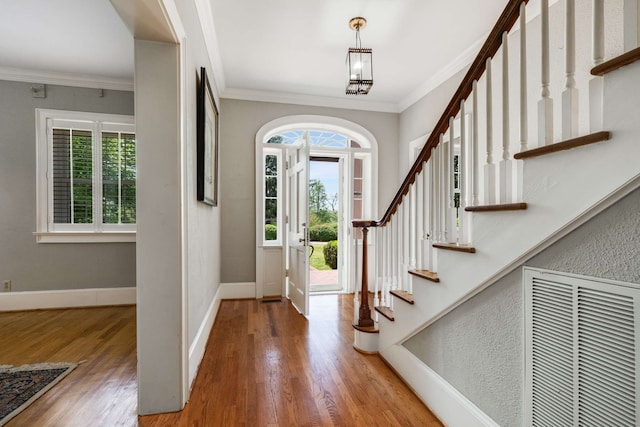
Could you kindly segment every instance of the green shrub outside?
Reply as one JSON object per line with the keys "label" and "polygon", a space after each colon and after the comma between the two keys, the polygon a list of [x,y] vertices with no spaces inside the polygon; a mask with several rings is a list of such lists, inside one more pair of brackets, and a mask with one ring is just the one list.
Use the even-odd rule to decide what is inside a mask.
{"label": "green shrub outside", "polygon": [[327,223],[313,226],[309,228],[310,237],[309,235],[310,241],[317,241],[326,242],[337,239],[337,223]]}
{"label": "green shrub outside", "polygon": [[331,269],[337,269],[338,251],[338,244],[337,240],[330,241],[324,246],[323,251],[325,263],[331,267]]}
{"label": "green shrub outside", "polygon": [[265,240],[269,241],[270,240],[276,240],[277,238],[277,226],[272,224],[266,224],[265,227]]}

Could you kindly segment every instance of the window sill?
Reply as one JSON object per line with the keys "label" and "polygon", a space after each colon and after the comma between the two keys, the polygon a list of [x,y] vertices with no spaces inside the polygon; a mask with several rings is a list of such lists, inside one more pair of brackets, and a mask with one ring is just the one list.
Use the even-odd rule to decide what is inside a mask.
{"label": "window sill", "polygon": [[34,232],[33,235],[36,236],[37,243],[108,243],[131,242],[136,242],[136,231],[128,231],[126,232],[49,232]]}

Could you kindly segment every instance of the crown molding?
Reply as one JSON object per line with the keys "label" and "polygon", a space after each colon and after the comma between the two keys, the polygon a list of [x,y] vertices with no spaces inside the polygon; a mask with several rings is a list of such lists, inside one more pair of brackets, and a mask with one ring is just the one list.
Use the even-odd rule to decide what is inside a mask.
{"label": "crown molding", "polygon": [[399,107],[401,112],[405,110],[414,104],[422,98],[441,85],[460,71],[468,67],[475,58],[486,38],[481,38],[470,46],[452,61],[419,86],[399,102]]}
{"label": "crown molding", "polygon": [[226,86],[226,82],[224,70],[220,53],[220,49],[213,19],[213,13],[211,7],[211,2],[207,0],[195,0],[195,4],[198,17],[203,34],[207,51],[211,65],[213,68],[213,73],[208,73],[214,87],[214,92],[219,98],[225,90]]}
{"label": "crown molding", "polygon": [[369,111],[392,113],[400,113],[398,105],[394,103],[362,100],[348,99],[333,97],[310,95],[268,91],[250,90],[238,88],[226,88],[221,97],[227,99],[232,99],[254,101],[281,103],[312,106]]}
{"label": "crown molding", "polygon": [[84,74],[65,73],[23,69],[18,68],[0,67],[0,80],[17,81],[21,82],[68,86],[90,88],[129,91],[134,91],[134,86],[133,79],[122,79],[110,77]]}

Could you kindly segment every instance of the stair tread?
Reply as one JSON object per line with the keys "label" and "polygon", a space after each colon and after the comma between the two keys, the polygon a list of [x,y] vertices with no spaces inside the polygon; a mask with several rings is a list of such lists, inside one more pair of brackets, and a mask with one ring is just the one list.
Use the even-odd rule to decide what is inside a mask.
{"label": "stair tread", "polygon": [[522,202],[518,203],[500,204],[469,206],[465,207],[465,211],[470,212],[483,212],[504,211],[519,210],[523,210],[527,209],[527,203]]}
{"label": "stair tread", "polygon": [[606,131],[602,131],[552,144],[547,145],[524,151],[515,154],[514,159],[523,159],[540,156],[566,150],[594,143],[605,141],[610,139],[610,132]]}
{"label": "stair tread", "polygon": [[367,333],[371,333],[375,334],[379,333],[379,331],[376,326],[360,326],[356,323],[352,324],[353,328],[359,331]]}
{"label": "stair tread", "polygon": [[395,296],[404,301],[410,304],[414,304],[413,295],[410,293],[406,291],[402,290],[392,290],[391,289],[390,294]]}
{"label": "stair tread", "polygon": [[422,269],[416,269],[412,270],[409,270],[409,274],[437,283],[441,281],[436,273],[428,270]]}
{"label": "stair tread", "polygon": [[638,47],[600,64],[595,67],[591,69],[591,74],[595,76],[603,76],[608,73],[630,64],[636,61],[640,60],[640,47]]}
{"label": "stair tread", "polygon": [[469,253],[475,253],[476,251],[477,250],[473,247],[468,245],[463,245],[455,243],[434,243],[432,246],[435,248],[455,251]]}
{"label": "stair tread", "polygon": [[394,316],[393,311],[390,307],[381,306],[377,306],[376,305],[375,310],[391,321],[395,320]]}

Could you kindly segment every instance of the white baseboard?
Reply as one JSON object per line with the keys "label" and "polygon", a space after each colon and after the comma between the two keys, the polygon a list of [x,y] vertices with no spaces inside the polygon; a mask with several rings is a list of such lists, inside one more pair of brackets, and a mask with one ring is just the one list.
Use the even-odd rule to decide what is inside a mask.
{"label": "white baseboard", "polygon": [[221,300],[220,296],[221,294],[222,286],[219,286],[217,291],[210,305],[189,349],[189,388],[191,389],[206,349],[206,345],[220,305]]}
{"label": "white baseboard", "polygon": [[256,282],[237,282],[235,283],[221,283],[219,293],[220,291],[220,299],[239,299],[256,298]]}
{"label": "white baseboard", "polygon": [[393,345],[382,352],[382,356],[444,424],[453,427],[459,426],[470,427],[499,427],[499,425],[451,385],[404,347],[400,345]]}
{"label": "white baseboard", "polygon": [[47,309],[102,306],[117,305],[131,305],[136,304],[136,287],[127,287],[125,288],[101,288],[70,290],[38,291],[24,292],[10,292],[0,293],[0,311],[12,311],[42,309]]}

